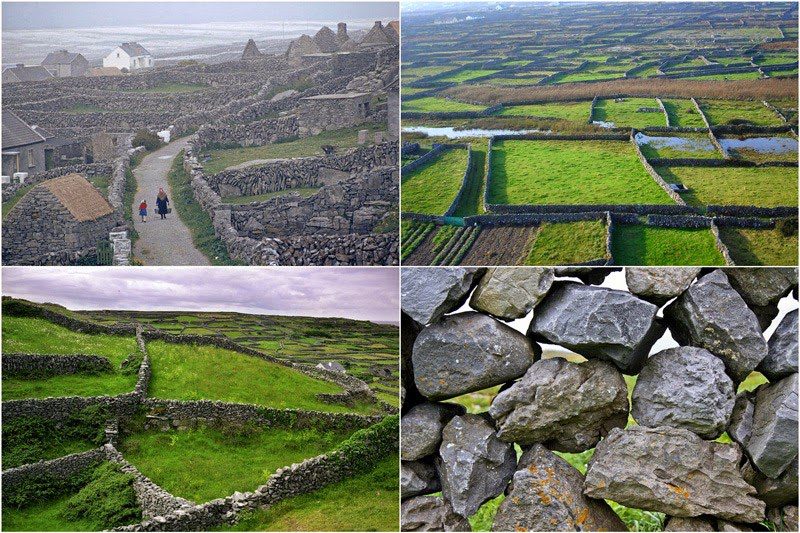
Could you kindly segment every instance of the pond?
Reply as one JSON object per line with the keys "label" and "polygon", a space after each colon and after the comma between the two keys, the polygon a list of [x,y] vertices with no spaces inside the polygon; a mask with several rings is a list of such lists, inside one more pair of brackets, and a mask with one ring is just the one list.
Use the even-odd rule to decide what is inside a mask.
{"label": "pond", "polygon": [[788,137],[752,137],[741,139],[720,139],[719,141],[723,148],[727,151],[731,149],[746,149],[764,153],[769,153],[780,154],[798,151],[798,140]]}
{"label": "pond", "polygon": [[452,127],[405,126],[402,131],[410,133],[423,133],[432,137],[441,136],[453,139],[476,137],[489,137],[499,135],[509,135],[533,133],[550,133],[535,129],[518,130],[498,129],[470,129],[458,130]]}
{"label": "pond", "polygon": [[638,146],[648,145],[655,149],[662,148],[671,148],[682,151],[714,151],[715,147],[708,138],[694,137],[672,137],[650,136],[638,132],[634,138]]}

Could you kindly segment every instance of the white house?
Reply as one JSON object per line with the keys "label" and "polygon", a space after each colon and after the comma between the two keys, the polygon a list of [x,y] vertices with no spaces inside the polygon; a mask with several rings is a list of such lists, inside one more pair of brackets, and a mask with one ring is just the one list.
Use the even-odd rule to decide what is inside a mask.
{"label": "white house", "polygon": [[119,46],[103,59],[103,67],[115,67],[121,70],[125,69],[129,71],[152,67],[154,64],[153,56],[143,47],[139,43],[133,42],[128,43],[124,43]]}

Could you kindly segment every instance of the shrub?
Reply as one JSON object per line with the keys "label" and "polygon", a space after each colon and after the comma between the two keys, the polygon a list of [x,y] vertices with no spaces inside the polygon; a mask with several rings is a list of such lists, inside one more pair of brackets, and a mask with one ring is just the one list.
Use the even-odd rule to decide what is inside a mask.
{"label": "shrub", "polygon": [[145,129],[139,129],[136,133],[131,144],[135,147],[144,146],[147,151],[152,151],[158,149],[163,143],[156,133],[150,131]]}
{"label": "shrub", "polygon": [[63,513],[63,517],[69,520],[78,520],[85,519],[93,522],[103,529],[108,529],[141,521],[141,511],[136,501],[136,496],[133,486],[134,476],[121,471],[118,465],[106,462],[95,469],[92,474],[91,479],[80,491],[69,499]]}

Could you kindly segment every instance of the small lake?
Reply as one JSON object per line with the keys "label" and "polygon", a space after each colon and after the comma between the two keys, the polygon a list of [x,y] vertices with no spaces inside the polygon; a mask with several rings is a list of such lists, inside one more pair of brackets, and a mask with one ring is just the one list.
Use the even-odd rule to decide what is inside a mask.
{"label": "small lake", "polygon": [[634,139],[639,146],[648,145],[654,148],[671,148],[683,151],[714,151],[715,147],[708,138],[649,136],[642,133],[637,133]]}
{"label": "small lake", "polygon": [[470,129],[458,130],[452,127],[405,126],[402,130],[403,132],[414,133],[423,133],[429,136],[441,136],[453,139],[476,137],[489,137],[499,135],[509,135],[533,133],[549,133],[537,129],[519,130],[497,129]]}
{"label": "small lake", "polygon": [[740,149],[738,148],[753,150],[758,152],[780,154],[798,151],[798,140],[788,137],[753,137],[742,139],[720,139],[719,142],[726,151],[730,149]]}

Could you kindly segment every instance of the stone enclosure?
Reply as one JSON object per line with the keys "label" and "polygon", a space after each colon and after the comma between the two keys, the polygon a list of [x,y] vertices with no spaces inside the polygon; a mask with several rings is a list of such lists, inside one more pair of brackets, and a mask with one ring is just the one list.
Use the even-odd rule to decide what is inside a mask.
{"label": "stone enclosure", "polygon": [[765,520],[778,531],[797,531],[797,369],[797,269],[603,268],[405,268],[401,275],[402,310],[401,527],[404,531],[471,531],[470,518],[481,510],[481,524],[488,518],[494,531],[628,531],[630,514],[619,514],[620,506],[651,513],[665,531],[758,531]]}

